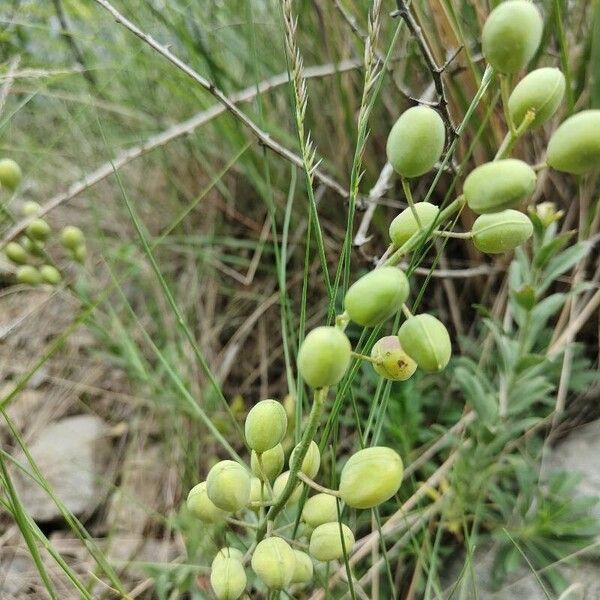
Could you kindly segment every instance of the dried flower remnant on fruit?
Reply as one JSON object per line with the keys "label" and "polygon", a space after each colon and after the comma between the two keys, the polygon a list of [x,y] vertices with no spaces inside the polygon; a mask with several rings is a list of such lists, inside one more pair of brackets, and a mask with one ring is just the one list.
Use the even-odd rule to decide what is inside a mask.
{"label": "dried flower remnant on fruit", "polygon": [[308,333],[301,345],[298,356],[298,369],[305,382],[311,387],[315,389],[336,385],[347,371],[351,357],[351,345],[346,335],[336,327],[322,326],[315,329]]}
{"label": "dried flower remnant on fruit", "polygon": [[320,525],[316,527],[311,536],[309,546],[309,552],[312,557],[323,562],[335,560],[343,558],[344,554],[350,555],[355,542],[354,534],[346,524],[341,524],[336,521]]}
{"label": "dried flower remnant on fruit", "polygon": [[272,399],[267,399],[256,404],[250,411],[247,416],[245,423],[245,435],[249,446],[259,454],[271,449],[281,442],[285,435],[287,427],[287,416],[284,408],[282,404]]}
{"label": "dried flower remnant on fruit", "polygon": [[235,558],[224,558],[216,562],[212,567],[210,578],[212,588],[218,600],[238,600],[244,592],[247,584],[247,579],[244,568],[240,560]]}
{"label": "dried flower remnant on fruit", "polygon": [[399,268],[383,266],[370,272],[363,276],[350,287],[345,295],[344,306],[351,320],[364,327],[372,327],[382,323],[399,311],[409,294],[409,283],[404,273]]}
{"label": "dried flower remnant on fruit", "polygon": [[[389,228],[389,235],[391,240],[395,246],[400,247],[412,237],[416,233],[420,230],[419,226],[413,214],[413,210],[409,207],[404,210],[397,216],[393,220]],[[413,205],[421,224],[421,228],[425,231],[429,231],[436,219],[439,213],[439,208],[431,203],[425,202],[418,202]]]}
{"label": "dried flower remnant on fruit", "polygon": [[509,209],[496,213],[480,215],[473,224],[472,231],[474,245],[482,252],[492,254],[507,252],[514,249],[530,238],[533,232],[533,226],[529,218],[524,214],[514,210]]}
{"label": "dried flower remnant on fruit", "polygon": [[540,44],[543,31],[543,21],[540,12],[533,3],[527,0],[508,0],[497,6],[489,15],[484,25],[482,33],[482,48],[483,54],[488,63],[498,72],[506,74],[514,73],[525,67],[533,57]]}
{"label": "dried flower remnant on fruit", "polygon": [[377,362],[373,364],[374,370],[382,377],[395,381],[404,381],[410,378],[415,372],[417,368],[417,364],[403,349],[397,336],[387,336],[378,340],[374,345],[371,352],[371,358]]}
{"label": "dried flower remnant on fruit", "polygon": [[345,503],[354,508],[363,509],[372,508],[384,502],[396,494],[402,482],[403,470],[403,464],[399,455],[391,448],[381,446],[363,449],[351,456],[342,469],[339,488],[340,496]]}
{"label": "dried flower remnant on fruit", "polygon": [[254,475],[260,478],[266,478],[266,480],[271,481],[281,473],[285,462],[284,450],[281,444],[277,445],[261,454],[259,464],[259,458],[257,453],[253,450],[251,454],[251,469]]}
{"label": "dried flower remnant on fruit", "polygon": [[10,191],[15,191],[22,179],[22,172],[20,167],[17,162],[9,158],[0,159],[0,186]]}
{"label": "dried flower remnant on fruit", "polygon": [[311,527],[315,528],[325,523],[336,521],[338,517],[337,512],[337,502],[336,497],[326,493],[319,493],[307,499],[302,511],[302,518],[305,523]]}
{"label": "dried flower remnant on fruit", "polygon": [[227,512],[217,507],[208,497],[206,489],[206,482],[201,482],[192,488],[189,493],[187,499],[187,508],[195,517],[205,522],[212,523],[218,522],[224,520],[227,516]]}
{"label": "dried flower remnant on fruit", "polygon": [[398,334],[402,346],[416,362],[418,366],[426,372],[433,373],[443,370],[449,362],[451,355],[451,341],[447,330],[443,323],[433,316],[427,313],[409,317],[402,325]]}
{"label": "dried flower remnant on fruit", "polygon": [[[319,448],[317,444],[311,440],[308,449],[300,467],[300,471],[313,480],[320,469],[321,459]],[[295,447],[290,456],[289,462],[290,468],[293,463],[295,453],[300,450],[300,444]]]}
{"label": "dried flower remnant on fruit", "polygon": [[239,464],[230,460],[225,460],[217,463],[210,470],[207,477],[207,493],[210,500],[219,508],[225,511],[234,512],[238,511],[246,507],[250,499],[250,476],[247,470]]}
{"label": "dried flower remnant on fruit", "polygon": [[392,128],[389,134],[386,148],[388,160],[396,172],[405,178],[411,178],[418,177],[430,171],[439,160],[443,151],[445,143],[445,128],[443,120],[437,112],[428,106],[417,106],[406,110],[398,119]]}
{"label": "dried flower remnant on fruit", "polygon": [[251,562],[252,569],[265,585],[270,589],[282,589],[290,584],[294,573],[295,559],[294,552],[288,543],[280,537],[270,537],[263,540],[259,543],[254,551]]}

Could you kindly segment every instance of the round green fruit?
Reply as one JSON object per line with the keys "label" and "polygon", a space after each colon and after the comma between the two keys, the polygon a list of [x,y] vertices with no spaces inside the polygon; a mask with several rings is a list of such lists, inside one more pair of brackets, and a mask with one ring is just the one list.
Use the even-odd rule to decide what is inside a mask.
{"label": "round green fruit", "polygon": [[19,244],[15,242],[11,242],[6,245],[5,250],[5,254],[9,260],[16,264],[26,264],[28,260],[28,254],[26,250]]}
{"label": "round green fruit", "polygon": [[351,552],[355,542],[354,535],[347,525],[341,524],[336,521],[323,524],[315,528],[311,536],[309,546],[309,552],[312,557],[321,561],[330,561],[343,558],[345,552],[347,557]]}
{"label": "round green fruit", "polygon": [[83,244],[76,247],[72,252],[72,256],[75,261],[80,263],[80,265],[84,263],[87,256],[87,251],[86,246]]}
{"label": "round green fruit", "polygon": [[215,506],[208,496],[206,490],[207,485],[206,482],[201,482],[192,488],[189,493],[187,499],[187,509],[197,518],[208,523],[214,523],[222,521],[226,518],[228,513]]}
{"label": "round green fruit", "polygon": [[397,336],[387,336],[378,340],[374,345],[371,352],[371,358],[378,362],[373,364],[374,370],[382,377],[395,381],[404,381],[408,379],[413,375],[417,368],[417,364],[403,349]]}
{"label": "round green fruit", "polygon": [[29,217],[34,216],[38,214],[41,208],[41,207],[37,202],[33,201],[26,201],[23,205],[21,211],[24,217]]}
{"label": "round green fruit", "polygon": [[271,498],[267,484],[256,477],[251,477],[251,489],[249,506],[251,510],[259,511],[260,507],[260,503],[268,502]]}
{"label": "round green fruit", "polygon": [[254,475],[265,480],[271,481],[280,474],[283,468],[285,460],[284,451],[281,444],[277,444],[277,445],[261,454],[259,462],[257,453],[253,450],[251,454],[251,469]]}
{"label": "round green fruit", "polygon": [[44,265],[39,269],[42,280],[46,283],[53,285],[58,285],[62,278],[60,272],[54,266],[50,265]]}
{"label": "round green fruit", "polygon": [[0,186],[4,187],[11,191],[15,191],[22,179],[22,172],[20,166],[13,160],[8,158],[0,159]]}
{"label": "round green fruit", "polygon": [[61,241],[64,247],[70,250],[74,250],[85,243],[85,237],[81,229],[77,227],[69,225],[64,227],[61,232]]}
{"label": "round green fruit", "polygon": [[467,203],[474,212],[481,214],[492,212],[497,212],[506,208],[510,208],[522,201],[534,191],[537,179],[535,171],[526,163],[517,159],[505,159],[486,163],[474,169],[467,177],[464,183],[463,190]]}
{"label": "round green fruit", "polygon": [[518,127],[523,121],[528,112],[532,111],[535,117],[528,127],[533,128],[540,126],[555,114],[563,99],[566,87],[565,77],[559,69],[547,67],[534,70],[528,74],[516,85],[509,98],[508,105],[509,113],[513,123]]}
{"label": "round green fruit", "polygon": [[[318,472],[320,467],[321,459],[319,448],[315,441],[311,440],[306,454],[300,467],[300,471],[313,480]],[[300,444],[295,447],[290,456],[289,462],[290,468],[293,463],[295,453],[299,450]]]}
{"label": "round green fruit", "polygon": [[580,112],[566,119],[553,134],[549,142],[547,150],[547,164],[556,170],[578,175],[582,175],[600,166],[600,109],[593,109]]}
{"label": "round green fruit", "polygon": [[438,372],[444,369],[448,363],[451,356],[451,343],[449,334],[443,323],[433,316],[428,314],[421,314],[408,318],[402,325],[398,334],[401,345],[405,350],[416,362],[419,367],[425,371],[431,373]]}
{"label": "round green fruit", "polygon": [[[286,471],[278,476],[275,481],[273,487],[273,496],[276,502],[282,494],[287,484],[290,475],[290,471]],[[302,485],[298,484],[287,501],[285,505],[293,505],[298,503],[301,497],[302,491]]]}
{"label": "round green fruit", "polygon": [[295,564],[293,573],[291,583],[307,583],[311,581],[313,577],[313,564],[310,556],[303,552],[294,549]]}
{"label": "round green fruit", "polygon": [[337,501],[335,497],[326,493],[318,493],[307,500],[304,505],[302,512],[302,518],[306,524],[313,528],[313,529],[325,523],[337,521],[338,517],[337,508]]}
{"label": "round green fruit", "polygon": [[348,368],[351,357],[351,344],[344,332],[335,327],[323,326],[315,329],[308,333],[301,345],[298,356],[298,369],[305,382],[312,388],[319,388],[336,385],[342,378]]}
{"label": "round green fruit", "polygon": [[245,423],[245,434],[249,447],[259,454],[271,449],[281,442],[285,435],[287,427],[287,416],[284,408],[282,404],[272,399],[267,399],[256,404],[250,411],[247,416]]}
{"label": "round green fruit", "polygon": [[251,489],[250,476],[245,468],[236,462],[229,460],[225,460],[217,463],[210,470],[207,477],[207,493],[210,500],[219,508],[225,511],[234,512],[241,510],[249,504]]}
{"label": "round green fruit", "polygon": [[354,508],[363,509],[375,507],[392,497],[399,489],[403,474],[403,464],[399,455],[389,447],[372,447],[361,450],[352,456],[344,465],[341,475],[339,490],[342,500],[348,505]]}
{"label": "round green fruit", "polygon": [[223,558],[213,565],[210,577],[211,585],[218,600],[237,600],[241,597],[245,590],[247,582],[247,578],[242,563],[237,558]]}
{"label": "round green fruit", "polygon": [[30,265],[23,265],[17,269],[16,276],[18,282],[23,284],[30,285],[34,286],[42,282],[41,273],[34,267]]}
{"label": "round green fruit", "polygon": [[524,214],[514,210],[508,209],[497,213],[485,214],[478,217],[474,223],[472,229],[473,241],[476,247],[482,252],[490,254],[502,253],[512,250],[527,240],[533,234],[533,226],[529,218]]}
{"label": "round green fruit", "polygon": [[363,276],[348,289],[344,301],[344,307],[351,319],[358,324],[367,327],[372,327],[380,324],[398,312],[409,295],[409,283],[404,273],[399,268],[386,266],[375,269]]}
{"label": "round green fruit", "polygon": [[417,106],[406,110],[399,118],[393,126],[388,136],[386,149],[388,162],[392,165],[395,171],[405,178],[412,178],[421,176],[431,170],[440,158],[444,148],[445,140],[445,128],[443,120],[437,112],[428,106]]}
{"label": "round green fruit", "polygon": [[259,542],[253,554],[251,562],[252,568],[256,574],[269,589],[282,589],[289,585],[293,577],[295,564],[295,557],[294,552],[286,541],[277,537],[270,537]]}
{"label": "round green fruit", "polygon": [[214,567],[215,563],[222,559],[226,559],[230,558],[242,561],[244,555],[242,551],[234,547],[225,547],[221,548],[215,556],[210,567]]}
{"label": "round green fruit", "polygon": [[500,3],[490,14],[484,25],[482,33],[482,48],[483,54],[488,63],[498,72],[506,74],[512,74],[524,68],[533,57],[540,44],[543,31],[543,22],[540,12],[532,2],[525,0],[511,0]]}
{"label": "round green fruit", "polygon": [[49,236],[51,231],[50,227],[47,222],[42,219],[36,219],[31,222],[27,228],[27,234],[35,240],[41,241],[45,241]]}
{"label": "round green fruit", "polygon": [[[395,246],[400,247],[419,231],[419,227],[413,213],[412,209],[408,207],[399,214],[391,223],[389,229],[389,236]],[[414,204],[414,208],[419,218],[423,230],[428,231],[435,221],[439,213],[439,208],[431,203],[425,202],[419,202]]]}

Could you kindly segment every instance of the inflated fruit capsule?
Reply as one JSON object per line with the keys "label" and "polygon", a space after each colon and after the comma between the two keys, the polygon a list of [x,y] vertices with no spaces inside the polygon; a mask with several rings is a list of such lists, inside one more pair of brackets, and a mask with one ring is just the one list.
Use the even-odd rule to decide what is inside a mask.
{"label": "inflated fruit capsule", "polygon": [[294,549],[295,564],[294,567],[291,583],[306,583],[311,581],[313,577],[313,564],[309,555],[301,551]]}
{"label": "inflated fruit capsule", "polygon": [[388,136],[386,148],[388,162],[390,163],[396,172],[405,178],[412,178],[421,176],[431,170],[440,158],[444,148],[445,140],[445,128],[443,120],[437,112],[428,106],[417,106],[407,110],[401,115],[393,126]]}
{"label": "inflated fruit capsule", "polygon": [[413,375],[417,368],[417,364],[403,349],[397,336],[387,336],[378,340],[374,345],[371,352],[371,358],[378,362],[373,363],[373,367],[376,372],[384,378],[396,381],[404,381],[408,379]]}
{"label": "inflated fruit capsule", "polygon": [[524,214],[518,211],[508,209],[500,212],[482,215],[477,218],[472,227],[473,242],[480,251],[490,254],[502,253],[512,250],[527,240],[533,234],[533,226],[529,218]]}
{"label": "inflated fruit capsule", "polygon": [[19,241],[21,245],[25,250],[31,254],[38,255],[43,254],[44,243],[40,241],[33,240],[26,236],[22,236]]}
{"label": "inflated fruit capsule", "polygon": [[249,446],[258,453],[262,453],[274,447],[281,442],[285,435],[287,427],[287,416],[284,408],[281,403],[271,399],[267,399],[259,402],[251,409],[247,416],[245,423],[245,435]]}
{"label": "inflated fruit capsule", "polygon": [[443,323],[433,316],[428,314],[421,314],[408,318],[402,325],[398,334],[402,346],[416,362],[419,367],[427,372],[433,373],[443,370],[448,363],[451,356],[451,343],[449,334]]}
{"label": "inflated fruit capsule", "polygon": [[11,242],[6,245],[5,250],[5,254],[9,260],[16,264],[23,264],[27,263],[28,259],[28,254],[26,250],[19,244],[15,242]]}
{"label": "inflated fruit capsule", "polygon": [[344,307],[351,320],[362,326],[371,327],[380,324],[398,312],[409,295],[409,283],[404,273],[399,268],[385,266],[373,270],[362,277],[349,288],[344,298]]}
{"label": "inflated fruit capsule", "polygon": [[87,251],[86,246],[83,244],[78,246],[73,250],[72,251],[72,256],[74,260],[82,264],[84,263],[87,256]]}
{"label": "inflated fruit capsule", "polygon": [[[412,209],[408,207],[395,217],[391,223],[389,229],[389,235],[391,240],[395,246],[400,247],[407,241],[420,229],[413,213]],[[439,208],[431,203],[425,202],[419,202],[414,204],[414,208],[420,221],[422,230],[428,231],[431,227],[439,213]]]}
{"label": "inflated fruit capsule", "polygon": [[33,216],[38,214],[41,208],[41,207],[37,202],[33,201],[26,201],[23,205],[21,211],[24,217],[28,217]]}
{"label": "inflated fruit capsule", "polygon": [[18,186],[22,178],[22,172],[20,166],[13,159],[5,158],[0,161],[0,186],[4,187],[13,192]]}
{"label": "inflated fruit capsule", "polygon": [[281,444],[277,444],[276,446],[264,452],[260,456],[260,464],[258,454],[253,450],[251,454],[251,469],[254,475],[265,480],[271,481],[280,474],[283,468],[285,460],[284,451]]}
{"label": "inflated fruit capsule", "polygon": [[241,561],[235,558],[224,558],[212,566],[210,578],[211,585],[218,600],[238,600],[244,592],[247,584],[247,579],[243,565]]}
{"label": "inflated fruit capsule", "polygon": [[534,55],[541,41],[543,29],[543,22],[540,12],[533,3],[527,0],[509,0],[498,5],[489,15],[484,25],[482,33],[482,49],[484,57],[493,68],[501,73],[508,74],[515,73],[527,65]]}
{"label": "inflated fruit capsule", "polygon": [[70,250],[75,250],[79,246],[85,243],[85,238],[83,232],[77,227],[69,225],[64,227],[61,232],[61,241],[64,247]]}
{"label": "inflated fruit capsule", "polygon": [[326,493],[318,493],[307,500],[304,505],[302,512],[302,518],[305,523],[314,529],[320,525],[338,520],[337,507],[337,501],[335,497]]}
{"label": "inflated fruit capsule", "polygon": [[349,506],[360,509],[372,508],[391,498],[399,489],[403,474],[403,464],[399,455],[391,448],[381,446],[363,449],[351,456],[342,469],[339,488],[341,499]]}
{"label": "inflated fruit capsule", "polygon": [[[313,480],[319,471],[321,460],[320,451],[318,446],[315,442],[311,440],[308,449],[300,467],[300,471]],[[290,468],[293,463],[295,453],[299,450],[300,444],[293,449],[289,460]]]}
{"label": "inflated fruit capsule", "polygon": [[469,206],[474,212],[481,214],[498,211],[512,207],[524,199],[534,191],[537,179],[535,171],[526,163],[517,159],[505,159],[486,163],[474,169],[466,178],[463,188],[464,195]]}
{"label": "inflated fruit capsule", "polygon": [[600,166],[600,109],[581,111],[568,118],[559,126],[550,139],[547,150],[547,164],[557,170],[573,174],[580,175]]}
{"label": "inflated fruit capsule", "polygon": [[528,74],[516,85],[509,98],[508,108],[511,119],[517,127],[521,124],[529,111],[533,112],[535,116],[529,127],[534,129],[550,119],[556,112],[564,97],[566,85],[565,78],[561,71],[556,68],[545,67],[533,71]]}
{"label": "inflated fruit capsule", "polygon": [[329,522],[316,527],[311,536],[309,546],[309,552],[311,556],[320,561],[330,561],[343,558],[344,554],[348,555],[351,553],[355,540],[354,535],[347,525],[336,522]]}
{"label": "inflated fruit capsule", "polygon": [[192,488],[189,493],[187,499],[187,508],[195,517],[205,522],[212,523],[221,521],[226,518],[228,513],[215,506],[213,502],[209,499],[206,491],[207,483],[201,482]]}
{"label": "inflated fruit capsule", "polygon": [[225,547],[221,548],[215,556],[210,567],[214,567],[215,563],[220,560],[230,558],[235,559],[240,561],[243,559],[244,553],[238,549],[234,547]]}
{"label": "inflated fruit capsule", "polygon": [[23,265],[17,269],[16,275],[17,281],[23,284],[30,285],[36,285],[41,283],[41,277],[40,273],[37,268],[30,265]]}
{"label": "inflated fruit capsule", "polygon": [[247,470],[239,464],[231,460],[225,460],[217,463],[210,470],[207,477],[207,493],[210,500],[218,507],[225,511],[235,512],[247,506],[250,499],[250,476]]}
{"label": "inflated fruit capsule", "polygon": [[54,266],[50,265],[44,265],[39,269],[42,280],[46,283],[52,285],[56,285],[60,282],[62,278],[60,272]]}
{"label": "inflated fruit capsule", "polygon": [[254,551],[251,562],[252,568],[256,574],[269,589],[282,589],[289,585],[293,577],[295,562],[295,556],[293,551],[289,544],[284,540],[278,537],[270,537],[263,540],[259,543]]}
{"label": "inflated fruit capsule", "polygon": [[251,477],[251,489],[249,507],[252,510],[258,511],[262,503],[268,502],[271,498],[269,490],[265,482],[256,477]]}
{"label": "inflated fruit capsule", "polygon": [[308,334],[302,343],[298,355],[298,369],[305,382],[312,388],[319,388],[336,385],[344,375],[349,365],[351,357],[351,345],[346,335],[339,328],[328,326],[322,326],[314,329]]}
{"label": "inflated fruit capsule", "polygon": [[[283,491],[287,484],[290,475],[290,471],[286,471],[278,476],[275,481],[273,485],[273,496],[276,502],[283,492]],[[298,484],[287,501],[285,505],[293,505],[298,503],[301,497],[302,491],[302,485]]]}
{"label": "inflated fruit capsule", "polygon": [[47,222],[42,219],[35,219],[27,228],[27,232],[29,236],[35,240],[44,241],[47,239],[51,231],[50,227]]}

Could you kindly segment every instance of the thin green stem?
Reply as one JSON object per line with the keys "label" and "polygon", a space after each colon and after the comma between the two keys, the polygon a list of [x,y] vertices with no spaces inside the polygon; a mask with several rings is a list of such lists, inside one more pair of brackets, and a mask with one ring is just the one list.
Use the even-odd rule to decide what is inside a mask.
{"label": "thin green stem", "polygon": [[326,487],[319,484],[309,477],[302,472],[300,470],[297,474],[297,477],[307,485],[320,493],[324,493],[333,496],[341,498],[340,492]]}
{"label": "thin green stem", "polygon": [[352,351],[351,354],[354,358],[371,363],[377,365],[382,363],[376,359],[375,359],[370,356],[366,355],[356,352]]}
{"label": "thin green stem", "polygon": [[416,210],[409,181],[406,178],[402,177],[401,180],[403,190],[408,204],[419,229],[420,230],[424,230],[419,216]]}
{"label": "thin green stem", "polygon": [[403,303],[401,308],[403,313],[407,319],[412,317],[413,315],[409,308],[408,307],[405,303]]}
{"label": "thin green stem", "polygon": [[471,239],[473,236],[472,232],[459,232],[439,230],[434,230],[433,235],[440,237],[448,238],[467,239]]}
{"label": "thin green stem", "polygon": [[510,93],[510,80],[508,76],[504,74],[500,74],[501,95],[504,114],[507,126],[509,130],[511,137],[515,137],[516,131],[516,127],[512,119],[508,106],[509,99]]}

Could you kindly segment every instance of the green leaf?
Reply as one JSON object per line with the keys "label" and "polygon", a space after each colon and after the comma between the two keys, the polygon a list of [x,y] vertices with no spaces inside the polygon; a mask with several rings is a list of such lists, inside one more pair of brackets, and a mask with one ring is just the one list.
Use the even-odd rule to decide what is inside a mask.
{"label": "green leaf", "polygon": [[587,241],[577,243],[553,258],[548,264],[538,293],[541,294],[560,276],[569,270],[585,257],[592,247],[591,243]]}
{"label": "green leaf", "polygon": [[489,425],[495,422],[498,416],[498,405],[494,396],[486,391],[480,381],[470,372],[464,367],[459,366],[454,369],[454,376],[463,390],[466,399],[474,409],[482,422]]}
{"label": "green leaf", "polygon": [[541,247],[534,257],[533,262],[534,266],[539,269],[543,268],[551,258],[563,249],[576,232],[571,231],[558,235],[548,243]]}

